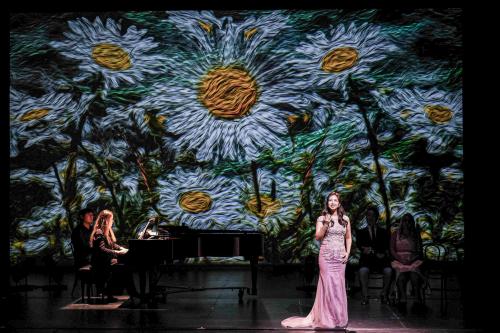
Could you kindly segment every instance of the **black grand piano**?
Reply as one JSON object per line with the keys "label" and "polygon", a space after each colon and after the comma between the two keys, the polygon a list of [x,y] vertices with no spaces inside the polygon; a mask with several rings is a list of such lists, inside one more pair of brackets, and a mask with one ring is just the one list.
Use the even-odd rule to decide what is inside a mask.
{"label": "black grand piano", "polygon": [[[162,291],[163,295],[177,292],[190,291],[199,291],[209,289],[239,289],[238,296],[242,299],[245,289],[249,295],[257,295],[257,290],[256,286],[258,257],[263,254],[263,244],[260,232],[254,231],[210,230],[197,230],[182,226],[163,225],[152,220],[136,229],[137,239],[129,239],[129,262],[139,273],[141,301],[153,299],[158,290],[157,286],[160,264],[172,264],[174,260],[197,257],[226,257],[241,256],[250,261],[252,288],[241,286],[214,288],[194,288],[181,286],[173,287],[168,287],[169,291]],[[145,292],[146,275],[149,275],[149,295]]]}

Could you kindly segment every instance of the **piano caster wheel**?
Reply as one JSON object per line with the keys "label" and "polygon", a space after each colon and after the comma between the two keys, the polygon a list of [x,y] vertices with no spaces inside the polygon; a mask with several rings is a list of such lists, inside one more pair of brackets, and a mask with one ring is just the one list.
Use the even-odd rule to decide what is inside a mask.
{"label": "piano caster wheel", "polygon": [[244,293],[244,290],[243,289],[239,289],[238,293],[238,297],[240,301],[242,301]]}

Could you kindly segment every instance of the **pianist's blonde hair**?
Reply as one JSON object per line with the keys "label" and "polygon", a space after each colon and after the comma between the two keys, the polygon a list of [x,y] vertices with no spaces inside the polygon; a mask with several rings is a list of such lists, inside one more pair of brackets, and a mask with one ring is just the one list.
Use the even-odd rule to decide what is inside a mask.
{"label": "pianist's blonde hair", "polygon": [[113,213],[109,210],[105,209],[100,212],[97,217],[90,237],[89,242],[90,247],[93,247],[93,243],[94,237],[97,231],[100,230],[106,239],[109,244],[116,242],[116,238],[114,233],[111,227],[108,229],[108,233],[105,233],[105,228],[109,219],[109,221],[113,222]]}

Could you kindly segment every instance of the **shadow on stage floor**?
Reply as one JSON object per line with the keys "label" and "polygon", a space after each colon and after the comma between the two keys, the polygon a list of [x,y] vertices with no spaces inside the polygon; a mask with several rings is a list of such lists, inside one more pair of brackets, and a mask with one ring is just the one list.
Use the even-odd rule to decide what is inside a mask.
{"label": "shadow on stage floor", "polygon": [[[64,276],[63,283],[67,288],[57,291],[44,290],[36,287],[47,283],[47,277],[40,274],[31,274],[27,283],[35,287],[30,290],[13,292],[9,297],[6,310],[8,330],[15,332],[143,332],[207,330],[212,331],[291,331],[296,332],[312,330],[285,330],[279,325],[282,319],[295,315],[306,316],[314,303],[314,294],[296,289],[304,283],[298,268],[277,269],[270,267],[259,267],[258,296],[245,295],[238,299],[238,290],[218,289],[168,295],[165,303],[160,300],[155,306],[131,303],[127,295],[117,296],[116,302],[105,304],[98,302],[83,304],[77,300],[80,290],[76,288],[75,297],[70,296],[74,277],[70,272]],[[377,289],[370,289],[370,304],[361,305],[359,292],[351,294],[348,299],[349,319],[348,332],[480,332],[480,330],[464,328],[462,308],[459,291],[449,291],[446,313],[442,313],[439,292],[433,291],[427,295],[425,310],[413,308],[411,296],[405,310],[380,302]],[[216,287],[239,285],[251,286],[249,269],[236,267],[210,268],[190,267],[169,275],[164,273],[159,284]]]}

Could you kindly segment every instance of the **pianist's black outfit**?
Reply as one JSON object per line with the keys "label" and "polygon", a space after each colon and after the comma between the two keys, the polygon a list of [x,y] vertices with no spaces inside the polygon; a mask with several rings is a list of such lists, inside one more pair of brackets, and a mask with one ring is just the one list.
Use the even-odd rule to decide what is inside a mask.
{"label": "pianist's black outfit", "polygon": [[[128,265],[120,263],[111,265],[112,258],[118,258],[117,252],[121,248],[111,240],[110,243],[99,229],[94,236],[92,257],[91,261],[92,267],[96,281],[96,286],[99,291],[103,291],[108,297],[108,299],[112,299],[113,286],[112,282],[117,283],[126,288],[128,293],[132,297],[138,297],[138,293],[134,284],[132,272]],[[127,255],[119,255],[126,258],[120,258],[120,262],[126,263],[126,259]]]}

